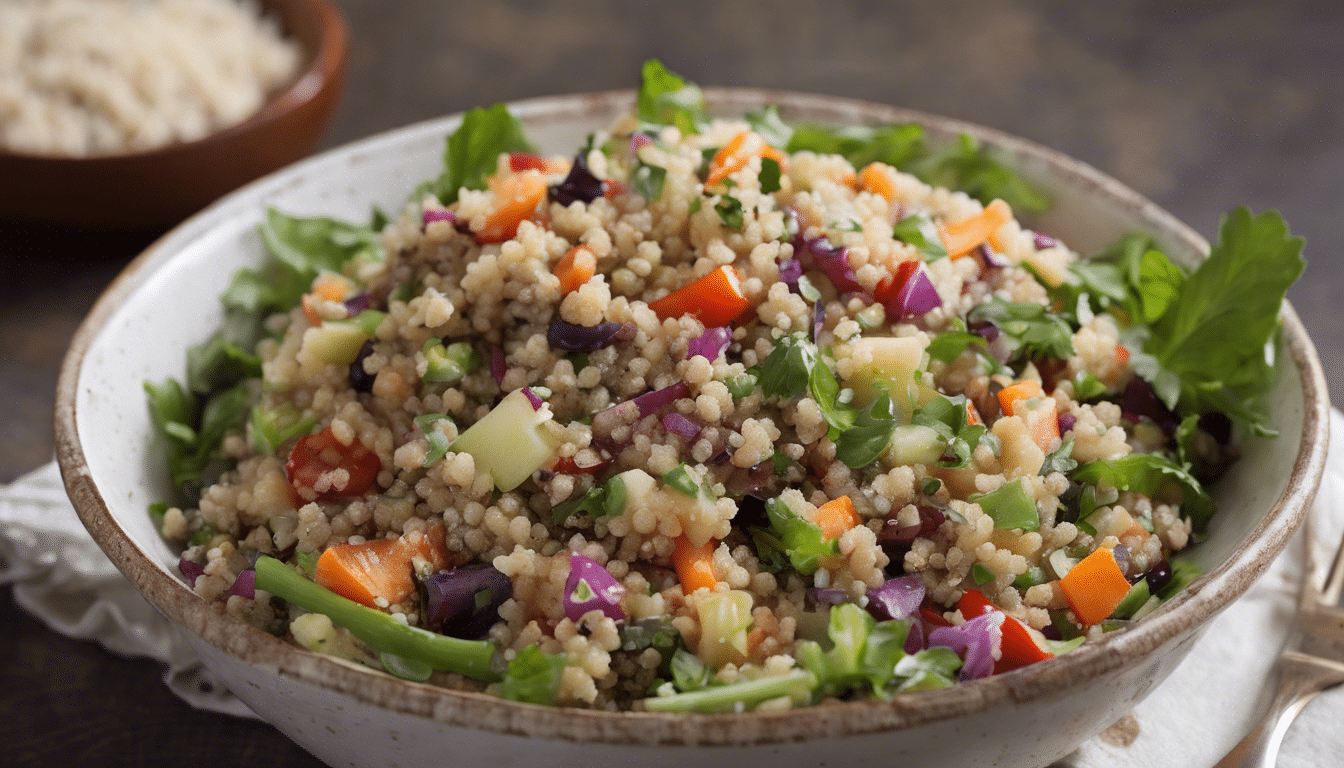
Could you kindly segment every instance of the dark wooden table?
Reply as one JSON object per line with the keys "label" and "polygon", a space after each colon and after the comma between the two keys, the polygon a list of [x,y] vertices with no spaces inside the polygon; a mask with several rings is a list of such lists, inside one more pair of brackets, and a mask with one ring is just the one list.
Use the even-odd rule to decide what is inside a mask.
{"label": "dark wooden table", "polygon": [[[1344,59],[1336,50],[1344,28],[1344,5],[1329,2],[1097,3],[966,0],[955,4],[788,0],[784,2],[466,2],[343,0],[354,36],[347,95],[325,146],[486,103],[548,94],[633,87],[640,62],[651,56],[701,84],[746,85],[834,94],[906,106],[993,126],[1080,157],[1144,193],[1212,239],[1221,213],[1239,204],[1281,210],[1295,232],[1307,238],[1308,271],[1289,296],[1315,340],[1336,402],[1344,402],[1344,315],[1337,310],[1344,293],[1344,209]],[[0,764],[25,766],[196,765],[316,765],[316,761],[267,725],[193,711],[163,688],[156,663],[115,658],[94,644],[65,639],[19,609],[4,589],[0,604]],[[71,334],[101,290],[157,233],[61,230],[0,223],[0,483],[8,482],[52,457],[51,409],[58,367]]]}

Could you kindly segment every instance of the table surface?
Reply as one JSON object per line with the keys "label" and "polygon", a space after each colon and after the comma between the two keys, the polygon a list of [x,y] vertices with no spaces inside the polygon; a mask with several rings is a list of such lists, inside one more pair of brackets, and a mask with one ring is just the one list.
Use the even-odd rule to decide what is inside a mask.
{"label": "table surface", "polygon": [[[1344,180],[1344,61],[1335,50],[1344,26],[1344,5],[1327,2],[1105,3],[963,0],[957,4],[787,0],[767,5],[745,2],[622,3],[527,0],[465,2],[341,0],[353,33],[347,94],[323,147],[482,104],[541,95],[634,87],[640,62],[652,56],[701,85],[743,85],[833,94],[904,106],[992,126],[1071,154],[1122,180],[1211,239],[1222,214],[1236,205],[1278,209],[1307,243],[1308,270],[1288,296],[1314,339],[1335,402],[1344,402],[1344,314],[1335,310],[1344,290],[1344,231],[1338,225]],[[318,765],[308,754],[265,725],[193,711],[163,688],[156,663],[115,658],[95,645],[62,638],[16,607],[8,589],[0,591],[0,730],[12,765],[148,765],[172,753],[186,765]],[[58,368],[70,337],[101,290],[158,233],[67,230],[0,222],[0,483],[10,481],[53,456],[51,414]]]}

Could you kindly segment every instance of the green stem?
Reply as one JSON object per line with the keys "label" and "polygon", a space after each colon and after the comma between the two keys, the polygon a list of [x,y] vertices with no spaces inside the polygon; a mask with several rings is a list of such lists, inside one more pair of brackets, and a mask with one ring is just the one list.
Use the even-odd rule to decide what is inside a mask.
{"label": "green stem", "polygon": [[765,701],[787,695],[797,702],[807,702],[817,683],[815,676],[809,671],[798,669],[781,676],[763,678],[666,696],[655,696],[643,700],[645,709],[651,711],[712,713],[737,711],[740,704],[742,711],[748,711]]}
{"label": "green stem", "polygon": [[389,615],[348,600],[307,579],[277,559],[263,556],[256,562],[256,587],[272,594],[311,612],[324,614],[376,650],[423,662],[436,670],[455,672],[480,681],[492,682],[500,678],[491,667],[495,652],[495,645],[487,641],[471,641],[437,634],[404,624]]}

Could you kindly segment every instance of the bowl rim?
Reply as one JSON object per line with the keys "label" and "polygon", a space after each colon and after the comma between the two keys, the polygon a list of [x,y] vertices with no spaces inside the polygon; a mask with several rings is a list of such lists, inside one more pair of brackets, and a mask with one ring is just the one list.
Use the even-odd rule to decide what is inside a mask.
{"label": "bowl rim", "polygon": [[[180,141],[140,150],[77,156],[16,152],[0,145],[0,162],[15,163],[42,163],[54,168],[62,167],[89,166],[96,163],[130,163],[151,161],[226,143],[241,135],[265,128],[283,116],[317,97],[327,83],[339,79],[349,44],[349,28],[344,16],[333,0],[259,0],[263,13],[279,15],[282,5],[313,14],[320,32],[315,50],[303,50],[302,66],[289,83],[268,95],[258,109],[242,121],[189,141]],[[282,26],[282,32],[291,38],[293,34]]]}
{"label": "bowl rim", "polygon": [[[941,690],[899,695],[888,701],[834,702],[782,712],[703,715],[642,712],[608,712],[517,703],[485,694],[407,682],[288,644],[210,606],[145,556],[115,519],[92,478],[79,439],[75,402],[84,358],[107,320],[126,301],[153,263],[171,258],[167,250],[257,187],[281,182],[331,154],[369,152],[410,132],[452,128],[460,113],[385,132],[305,160],[241,188],[174,228],[133,260],[103,293],[77,331],[61,367],[56,396],[55,423],[57,456],[66,489],[82,521],[113,562],[159,610],[205,643],[243,663],[382,709],[471,730],[593,744],[694,745],[762,745],[873,733],[914,727],[1060,693],[1118,669],[1158,649],[1172,650],[1192,628],[1216,614],[1242,594],[1284,548],[1305,516],[1324,470],[1329,426],[1329,404],[1322,366],[1298,316],[1285,300],[1281,315],[1286,348],[1301,377],[1304,401],[1302,437],[1286,487],[1268,512],[1220,565],[1202,576],[1140,624],[1046,663]],[[712,112],[730,114],[772,103],[792,111],[820,110],[872,123],[912,120],[941,131],[967,133],[1002,150],[1038,158],[1092,186],[1195,251],[1207,254],[1208,243],[1185,224],[1120,182],[1058,151],[976,124],[872,102],[789,91],[742,88],[704,88]],[[519,100],[507,105],[522,120],[566,119],[579,112],[634,102],[632,89]]]}

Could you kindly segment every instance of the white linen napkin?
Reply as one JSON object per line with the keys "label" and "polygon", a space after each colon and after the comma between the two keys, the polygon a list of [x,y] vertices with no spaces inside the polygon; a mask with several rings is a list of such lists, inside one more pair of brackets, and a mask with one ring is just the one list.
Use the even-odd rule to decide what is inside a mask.
{"label": "white linen napkin", "polygon": [[[195,707],[241,717],[256,716],[202,665],[176,629],[141,597],[91,540],[67,499],[54,462],[0,489],[0,584],[13,583],[16,602],[58,632],[71,637],[96,641],[115,654],[152,657],[166,664],[164,681],[177,695]],[[1286,637],[1302,572],[1304,546],[1301,540],[1293,542],[1262,579],[1212,623],[1181,666],[1130,715],[1059,762],[1053,768],[1148,768],[1152,766],[1212,766],[1254,726],[1272,696],[1273,666]],[[1344,751],[1344,689],[1325,692],[1307,706],[1284,739],[1277,768],[1310,768],[1333,763]],[[1332,409],[1330,451],[1325,476],[1311,513],[1317,562],[1327,563],[1344,531],[1344,414]]]}

